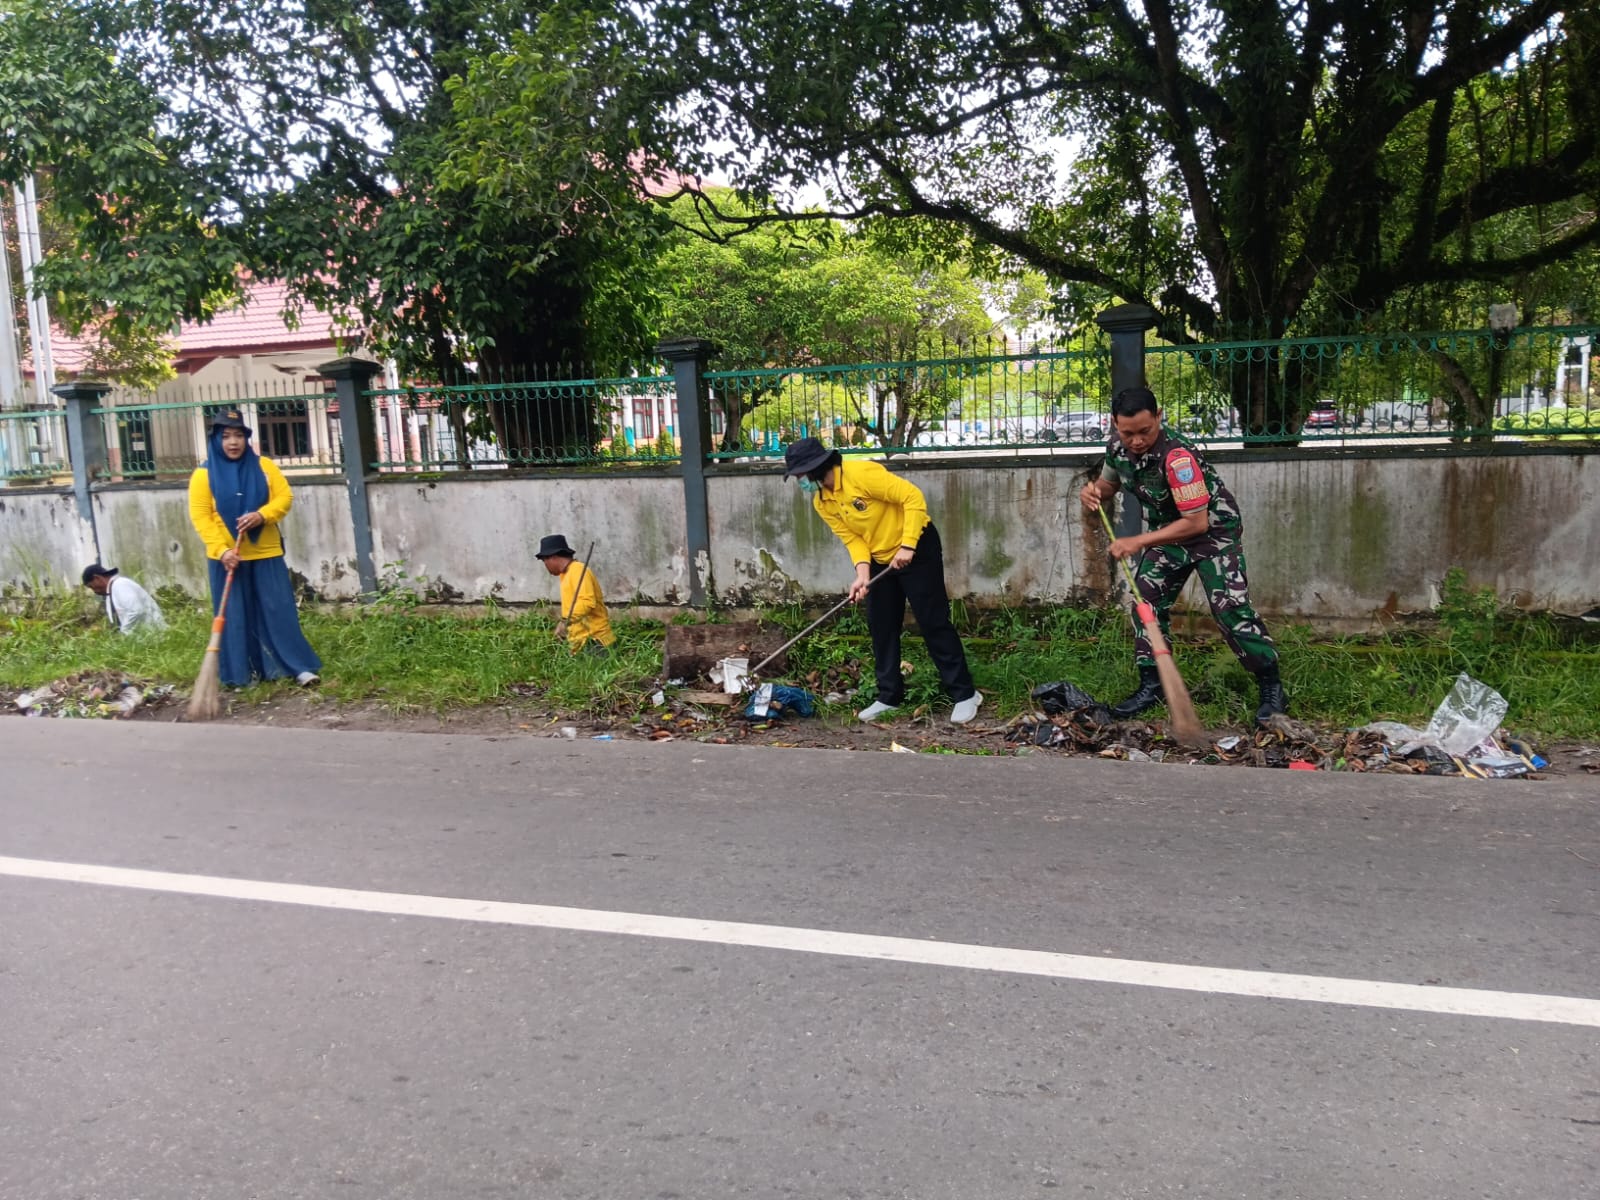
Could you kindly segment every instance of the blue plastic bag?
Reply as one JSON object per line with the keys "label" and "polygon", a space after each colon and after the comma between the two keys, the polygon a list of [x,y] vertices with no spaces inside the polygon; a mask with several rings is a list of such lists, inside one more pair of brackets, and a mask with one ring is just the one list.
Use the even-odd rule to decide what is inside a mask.
{"label": "blue plastic bag", "polygon": [[815,714],[815,701],[811,693],[804,689],[785,685],[761,684],[752,695],[743,713],[744,717],[751,720],[772,720],[791,715],[809,717]]}

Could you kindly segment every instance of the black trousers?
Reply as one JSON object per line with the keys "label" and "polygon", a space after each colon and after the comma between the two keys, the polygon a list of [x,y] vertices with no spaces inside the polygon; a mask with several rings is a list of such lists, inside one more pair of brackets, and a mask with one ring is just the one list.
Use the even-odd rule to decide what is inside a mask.
{"label": "black trousers", "polygon": [[901,641],[905,610],[909,604],[948,697],[957,704],[976,693],[961,641],[952,621],[945,583],[941,539],[930,521],[918,541],[911,564],[900,570],[890,570],[887,564],[871,563],[870,577],[877,579],[867,597],[867,617],[873,650],[878,702],[895,707],[904,702],[904,679],[901,672]]}

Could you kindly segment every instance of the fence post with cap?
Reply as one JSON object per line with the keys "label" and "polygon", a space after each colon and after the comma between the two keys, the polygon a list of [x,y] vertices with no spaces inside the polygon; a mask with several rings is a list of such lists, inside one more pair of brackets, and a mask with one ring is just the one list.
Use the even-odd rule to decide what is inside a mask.
{"label": "fence post with cap", "polygon": [[91,410],[103,405],[105,397],[112,389],[111,383],[87,380],[75,380],[53,386],[50,391],[64,400],[68,455],[72,470],[74,496],[80,517],[88,523],[97,558],[100,549],[91,493],[92,482],[105,475],[108,464],[103,419]]}
{"label": "fence post with cap", "polygon": [[355,548],[358,580],[363,597],[372,597],[377,591],[377,585],[367,472],[374,467],[378,456],[375,417],[371,400],[365,393],[371,390],[373,378],[382,372],[381,363],[350,356],[346,356],[317,366],[319,375],[335,382],[342,446],[343,468],[347,486]]}
{"label": "fence post with cap", "polygon": [[[1111,307],[1096,316],[1096,324],[1111,336],[1111,395],[1112,399],[1125,388],[1147,386],[1145,370],[1145,333],[1156,326],[1158,319],[1156,312],[1147,305],[1127,303]],[[1120,538],[1134,536],[1141,532],[1141,515],[1139,505],[1132,497],[1124,495],[1114,522],[1116,535]],[[1108,415],[1108,424],[1114,420]]]}
{"label": "fence post with cap", "polygon": [[664,341],[655,346],[655,353],[672,364],[675,389],[686,524],[686,559],[689,565],[690,606],[706,607],[714,593],[710,562],[710,543],[706,469],[711,446],[709,400],[704,376],[706,363],[718,348],[714,342],[694,337]]}

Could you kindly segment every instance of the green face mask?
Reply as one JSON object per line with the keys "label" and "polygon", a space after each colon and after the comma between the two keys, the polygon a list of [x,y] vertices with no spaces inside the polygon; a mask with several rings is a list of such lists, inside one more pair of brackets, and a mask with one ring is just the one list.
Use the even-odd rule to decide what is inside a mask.
{"label": "green face mask", "polygon": [[812,495],[820,491],[821,485],[816,481],[809,478],[802,478],[798,481],[800,490],[805,494]]}

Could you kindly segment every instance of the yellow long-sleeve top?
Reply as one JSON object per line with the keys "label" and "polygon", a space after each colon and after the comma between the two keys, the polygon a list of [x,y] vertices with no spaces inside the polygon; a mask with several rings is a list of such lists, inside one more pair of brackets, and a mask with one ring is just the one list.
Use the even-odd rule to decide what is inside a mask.
{"label": "yellow long-sleeve top", "polygon": [[569,647],[576,652],[591,637],[605,646],[611,646],[615,640],[599,583],[592,571],[585,571],[583,562],[573,559],[560,576],[560,612],[568,622],[567,632]]}
{"label": "yellow long-sleeve top", "polygon": [[[239,553],[242,560],[254,560],[282,556],[284,551],[278,525],[292,506],[292,492],[280,469],[269,458],[261,457],[260,461],[269,489],[268,500],[259,510],[264,522],[258,539],[252,542],[248,534],[240,541]],[[189,504],[191,521],[205,544],[208,558],[217,559],[235,544],[236,532],[229,530],[217,510],[210,486],[207,468],[201,467],[193,472],[189,485]]]}
{"label": "yellow long-sleeve top", "polygon": [[923,494],[918,488],[874,461],[847,459],[839,465],[837,489],[822,488],[812,499],[815,510],[844,543],[854,564],[873,561],[886,564],[901,547],[914,548],[930,519]]}

